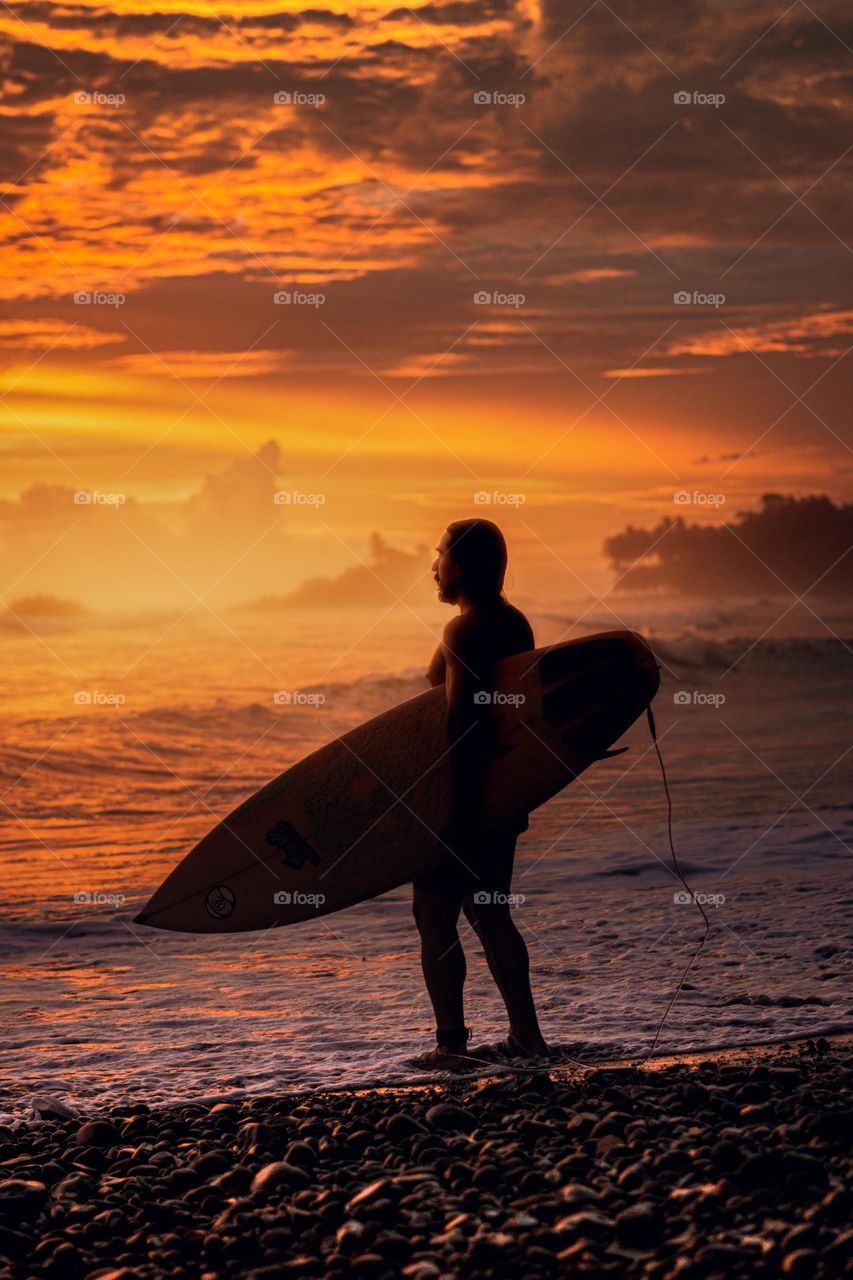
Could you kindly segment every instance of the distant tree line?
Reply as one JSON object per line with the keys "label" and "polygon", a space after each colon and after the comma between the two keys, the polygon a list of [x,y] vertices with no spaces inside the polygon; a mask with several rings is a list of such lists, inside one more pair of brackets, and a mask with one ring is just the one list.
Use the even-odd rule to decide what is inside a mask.
{"label": "distant tree line", "polygon": [[618,589],[715,595],[778,594],[788,588],[798,593],[834,594],[849,593],[853,587],[853,504],[837,505],[826,496],[796,497],[770,493],[763,495],[759,511],[738,512],[735,519],[721,525],[688,524],[682,517],[666,517],[652,530],[630,527],[604,541],[603,551],[620,577]]}

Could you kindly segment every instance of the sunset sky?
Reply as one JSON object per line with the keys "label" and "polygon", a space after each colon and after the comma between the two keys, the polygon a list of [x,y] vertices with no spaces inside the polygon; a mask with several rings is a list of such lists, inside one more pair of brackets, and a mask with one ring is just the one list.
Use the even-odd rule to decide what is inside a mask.
{"label": "sunset sky", "polygon": [[[734,0],[448,3],[402,9],[358,2],[303,9],[295,3],[33,3],[0,6],[0,216],[4,269],[0,278],[1,590],[10,598],[40,590],[126,605],[168,598],[184,582],[193,590],[219,580],[224,599],[292,589],[311,573],[338,573],[359,562],[375,529],[396,546],[433,545],[447,519],[481,510],[507,524],[521,586],[539,594],[556,574],[560,595],[609,581],[600,541],[630,521],[653,524],[665,513],[719,521],[771,490],[849,497],[853,472],[850,423],[853,254],[850,243],[853,20],[843,0],[738,3]],[[722,494],[726,502],[673,510],[674,491]],[[276,490],[324,500],[274,504]],[[123,500],[75,504],[79,491]],[[477,491],[515,501],[474,505]]]}

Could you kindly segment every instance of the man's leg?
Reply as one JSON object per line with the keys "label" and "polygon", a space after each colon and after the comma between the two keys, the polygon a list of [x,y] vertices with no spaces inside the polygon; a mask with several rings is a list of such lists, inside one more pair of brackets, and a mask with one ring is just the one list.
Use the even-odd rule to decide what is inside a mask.
{"label": "man's leg", "polygon": [[421,941],[421,954],[423,974],[434,1012],[438,1036],[444,1031],[455,1034],[460,1043],[446,1046],[457,1051],[465,1051],[463,991],[466,974],[466,962],[457,930],[457,924],[461,906],[461,900],[431,892],[416,884],[414,888],[413,910]]}
{"label": "man's leg", "polygon": [[472,894],[465,899],[463,907],[467,919],[478,934],[491,972],[507,1009],[511,1037],[519,1049],[531,1054],[546,1053],[547,1047],[539,1026],[529,978],[529,957],[525,942],[512,920],[510,906],[501,902],[479,903]]}

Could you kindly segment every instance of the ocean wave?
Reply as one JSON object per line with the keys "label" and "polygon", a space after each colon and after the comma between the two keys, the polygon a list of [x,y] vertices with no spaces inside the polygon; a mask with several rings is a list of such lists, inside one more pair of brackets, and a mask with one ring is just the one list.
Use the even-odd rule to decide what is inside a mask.
{"label": "ocean wave", "polygon": [[648,638],[649,645],[660,660],[670,666],[726,672],[734,667],[741,672],[772,673],[781,675],[847,673],[851,670],[850,661],[853,654],[853,637],[807,637],[799,636],[776,639],[740,635],[724,640],[714,640],[689,631],[672,637],[657,638],[653,635]]}
{"label": "ocean wave", "polygon": [[101,945],[109,947],[136,942],[124,921],[129,913],[126,909],[118,916],[104,916],[97,920],[90,921],[76,920],[69,926],[68,919],[41,920],[31,917],[6,919],[0,922],[0,954],[15,955],[32,950],[47,954],[68,938],[68,948],[78,948],[83,939],[87,939],[86,948]]}
{"label": "ocean wave", "polygon": [[[721,613],[716,623],[710,618],[671,630],[657,624],[650,627],[637,626],[633,629],[641,635],[661,662],[668,668],[704,669],[724,672],[733,667],[742,670],[775,672],[789,674],[849,669],[853,650],[853,635],[849,631],[849,624],[840,634],[808,635],[802,634],[778,637],[763,634],[763,630],[738,630],[725,637],[708,634],[709,631],[728,629],[733,620],[729,615]],[[546,620],[561,625],[566,639],[581,639],[586,632],[586,627],[575,637],[571,615],[550,614]],[[622,629],[615,619],[600,618],[586,620],[602,630]]]}
{"label": "ocean wave", "polygon": [[292,721],[316,721],[319,717],[334,717],[341,708],[355,707],[363,710],[366,718],[428,689],[424,667],[408,667],[397,671],[380,671],[351,679],[302,683],[297,692],[285,691],[268,702],[254,700],[247,702],[231,701],[221,698],[205,703],[154,706],[134,713],[133,720],[182,732],[200,723],[207,725],[232,725],[236,716],[244,722],[268,722],[272,718],[279,718],[285,725]]}

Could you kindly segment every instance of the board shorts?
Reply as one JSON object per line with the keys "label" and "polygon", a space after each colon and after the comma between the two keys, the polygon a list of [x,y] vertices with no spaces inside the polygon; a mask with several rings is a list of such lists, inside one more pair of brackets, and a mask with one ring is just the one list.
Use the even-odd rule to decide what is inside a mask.
{"label": "board shorts", "polygon": [[412,881],[415,887],[454,901],[460,901],[470,895],[488,894],[490,902],[510,895],[517,838],[527,827],[526,819],[523,824],[488,833],[474,856],[468,855],[463,861],[452,855],[432,871]]}

